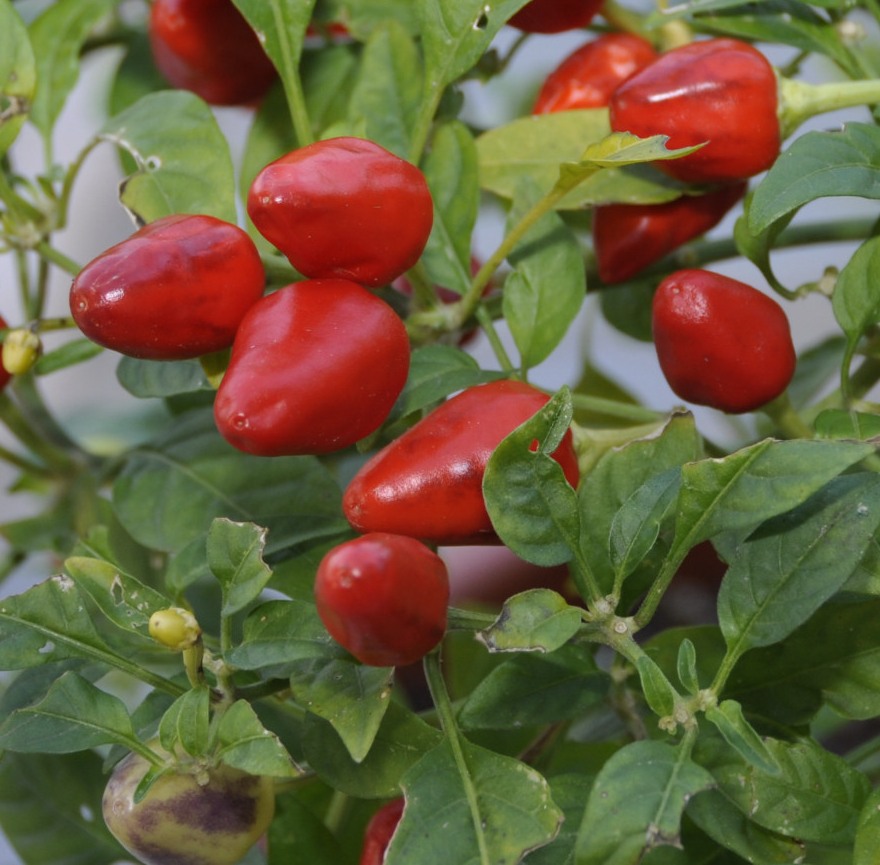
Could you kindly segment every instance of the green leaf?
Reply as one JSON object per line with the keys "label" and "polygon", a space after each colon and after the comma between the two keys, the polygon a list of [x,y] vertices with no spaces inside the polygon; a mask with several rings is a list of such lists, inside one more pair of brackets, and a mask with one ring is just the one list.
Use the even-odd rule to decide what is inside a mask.
{"label": "green leaf", "polygon": [[297,600],[272,600],[264,603],[252,610],[245,619],[241,643],[225,654],[227,662],[240,669],[270,671],[274,677],[286,677],[299,661],[316,658],[331,659],[345,656],[345,652],[332,639],[324,627],[313,603]]}
{"label": "green leaf", "polygon": [[273,860],[277,862],[302,862],[311,865],[337,865],[345,860],[340,841],[327,826],[309,803],[300,801],[295,793],[284,793],[276,796],[276,811],[268,830],[268,846],[272,853]]}
{"label": "green leaf", "polygon": [[285,779],[297,777],[300,771],[277,735],[266,729],[251,706],[246,700],[241,699],[234,702],[221,716],[217,730],[218,756],[228,765],[254,775]]}
{"label": "green leaf", "polygon": [[537,771],[515,759],[490,751],[462,740],[460,755],[456,755],[447,740],[427,754],[407,772],[402,784],[406,800],[405,811],[386,854],[385,865],[432,861],[436,853],[436,837],[444,838],[443,861],[449,865],[468,865],[475,862],[491,862],[497,865],[516,865],[527,851],[548,843],[557,835],[563,814],[552,800],[547,782]]}
{"label": "green leaf", "polygon": [[496,34],[508,19],[525,4],[526,0],[448,0],[441,4],[428,0],[415,0],[425,59],[425,78],[432,89],[439,91],[469,71],[486,51]]}
{"label": "green leaf", "polygon": [[756,765],[763,771],[770,774],[777,774],[779,770],[770,752],[759,735],[744,717],[740,704],[733,700],[724,700],[716,707],[710,708],[706,713],[707,720],[714,724],[729,745],[737,751],[746,762]]}
{"label": "green leaf", "polygon": [[434,131],[430,147],[421,166],[429,186],[434,204],[434,224],[421,260],[428,278],[436,285],[464,294],[471,281],[472,236],[480,204],[477,151],[471,131],[459,120],[451,120],[440,124]]}
{"label": "green leaf", "polygon": [[659,536],[662,526],[668,522],[674,511],[680,487],[681,477],[681,468],[671,468],[650,478],[627,499],[612,519],[610,539],[610,556],[616,572],[615,581],[616,585],[633,572],[648,554]]}
{"label": "green leaf", "polygon": [[823,197],[853,196],[875,199],[880,198],[880,129],[870,124],[848,123],[839,131],[811,131],[797,138],[779,157],[755,190],[749,213],[749,229],[754,234],[760,234],[773,223],[810,202]]}
{"label": "green leaf", "polygon": [[699,692],[700,686],[697,663],[697,656],[696,647],[690,638],[683,638],[680,644],[677,658],[676,669],[679,680],[688,693],[695,695]]}
{"label": "green leaf", "polygon": [[651,710],[662,720],[674,715],[676,699],[676,692],[669,680],[657,664],[648,655],[644,654],[639,656],[636,662],[636,667],[646,702]]}
{"label": "green leaf", "polygon": [[251,523],[235,522],[225,518],[216,518],[211,524],[207,539],[207,554],[209,568],[220,583],[223,597],[221,615],[229,616],[243,609],[259,597],[272,575],[271,570],[262,559],[266,541],[266,529]]}
{"label": "green leaf", "polygon": [[176,699],[163,715],[160,722],[158,732],[160,743],[163,749],[170,754],[177,750],[178,745],[195,758],[206,754],[210,740],[210,707],[211,693],[207,686],[203,685],[191,689]]}
{"label": "green leaf", "polygon": [[46,140],[50,139],[54,125],[78,79],[80,52],[85,41],[100,22],[115,7],[115,0],[58,0],[30,24],[30,39],[36,64],[37,87],[30,113],[30,119]]}
{"label": "green leaf", "polygon": [[0,759],[0,824],[7,839],[23,862],[45,865],[110,865],[125,859],[127,854],[106,828],[101,815],[101,803],[106,777],[102,768],[102,759],[94,751],[85,751],[66,755],[22,754],[7,752]]}
{"label": "green leaf", "polygon": [[814,421],[814,426],[817,436],[828,439],[853,439],[861,441],[877,438],[880,434],[880,419],[877,415],[860,412],[837,409],[828,409],[821,412]]}
{"label": "green leaf", "polygon": [[838,756],[827,751],[814,741],[807,739],[790,742],[767,738],[764,743],[776,770],[769,774],[760,766],[745,760],[728,746],[700,752],[699,757],[711,772],[722,792],[750,819],[767,830],[796,839],[831,845],[852,845],[860,812],[870,791],[869,780]]}
{"label": "green leaf", "polygon": [[34,705],[14,711],[0,727],[0,748],[25,753],[48,753],[59,754],[85,750],[109,743],[129,744],[136,739],[127,710],[120,699],[104,692],[76,673],[69,670],[56,680],[43,699]]}
{"label": "green leaf", "polygon": [[[570,560],[578,544],[579,524],[575,492],[568,483],[560,466],[550,455],[558,446],[569,428],[572,414],[570,393],[564,387],[532,418],[518,427],[498,445],[489,460],[483,477],[483,491],[487,509],[494,528],[506,546],[526,561],[543,566],[559,565]],[[531,450],[536,441],[538,450]]]}
{"label": "green leaf", "polygon": [[576,634],[581,624],[581,609],[572,606],[558,593],[549,589],[538,588],[519,593],[506,600],[498,617],[492,625],[477,634],[477,638],[492,652],[552,652],[562,646]]}
{"label": "green leaf", "polygon": [[745,861],[765,865],[789,865],[803,858],[804,852],[803,842],[770,832],[759,826],[737,808],[718,790],[701,791],[687,806],[687,815],[697,826],[720,846],[735,853]]}
{"label": "green leaf", "polygon": [[876,286],[880,276],[880,238],[873,237],[861,244],[840,272],[832,296],[832,307],[836,319],[847,338],[848,349],[845,363],[848,363],[859,339],[868,328],[880,321],[880,300],[877,296]]}
{"label": "green leaf", "polygon": [[567,646],[546,654],[522,653],[508,659],[485,675],[468,695],[457,716],[463,729],[507,730],[556,723],[577,717],[607,698],[609,678],[597,669],[588,649],[578,646]]}
{"label": "green leaf", "polygon": [[[559,181],[561,165],[578,165],[589,145],[605,140],[610,132],[607,108],[573,110],[520,118],[482,133],[476,140],[481,188],[506,199],[513,199],[524,177],[528,177],[543,194],[549,193]],[[581,182],[556,205],[561,209],[579,209],[587,205],[613,202],[636,203],[661,203],[681,196],[682,186],[648,165],[607,167],[595,172],[595,163],[589,163],[590,176]]]}
{"label": "green leaf", "polygon": [[417,348],[412,353],[408,378],[405,388],[394,410],[395,418],[406,418],[431,406],[453,393],[471,386],[505,377],[505,373],[482,369],[474,358],[457,347],[439,344],[433,344]]}
{"label": "green leaf", "polygon": [[203,369],[197,360],[173,361],[154,361],[123,357],[117,366],[116,375],[120,384],[132,395],[141,398],[168,397],[202,391],[214,391],[206,377]]}
{"label": "green leaf", "polygon": [[92,358],[103,352],[104,348],[86,339],[73,339],[58,347],[47,352],[41,356],[33,367],[35,374],[42,376],[76,365]]}
{"label": "green leaf", "polygon": [[659,846],[680,844],[680,821],[686,802],[697,793],[710,787],[713,780],[707,771],[690,760],[684,748],[655,741],[636,741],[620,749],[603,766],[595,782],[580,829],[577,848],[577,865],[636,865],[648,851]]}
{"label": "green leaf", "polygon": [[746,534],[768,519],[792,509],[839,474],[875,451],[870,444],[808,440],[775,441],[767,439],[721,458],[698,461],[684,465],[676,526],[675,549],[677,553],[722,532]]}
{"label": "green leaf", "polygon": [[214,518],[221,517],[267,527],[272,543],[267,544],[267,553],[281,545],[297,543],[340,531],[340,491],[328,471],[314,457],[286,457],[269,460],[241,453],[224,441],[217,432],[211,410],[190,412],[175,418],[175,423],[156,440],[132,452],[113,487],[113,503],[120,520],[134,538],[150,548],[176,552],[193,540],[205,536]]}
{"label": "green leaf", "polygon": [[[521,369],[527,370],[547,359],[567,333],[583,303],[586,290],[586,276],[582,250],[574,234],[556,213],[551,212],[546,214],[530,229],[508,258],[513,269],[505,280],[502,307],[503,313],[519,352]],[[526,197],[518,196],[508,218],[508,231],[514,226],[534,202],[534,190],[530,189]]]}
{"label": "green leaf", "polygon": [[236,222],[234,171],[228,142],[209,107],[193,93],[173,90],[151,93],[107,121],[97,139],[111,142],[131,156],[137,164],[137,171],[122,183],[119,199],[140,223],[147,223],[167,215],[178,213],[197,213],[211,215],[232,223]]}
{"label": "green leaf", "polygon": [[863,806],[859,818],[854,847],[853,865],[873,865],[876,860],[877,851],[880,847],[880,789],[873,791],[868,797]]}
{"label": "green leaf", "polygon": [[701,441],[692,416],[688,413],[676,413],[671,416],[665,426],[657,433],[637,439],[604,454],[579,488],[578,501],[581,514],[581,551],[604,592],[613,592],[615,569],[611,560],[609,540],[616,515],[627,500],[650,478],[667,470],[679,470],[683,463],[697,459],[701,453]]}
{"label": "green leaf", "polygon": [[738,549],[722,582],[718,599],[719,622],[732,656],[737,658],[750,649],[778,642],[790,634],[843,586],[858,566],[880,525],[880,478],[873,474],[862,473],[838,478],[798,508],[766,524]]}
{"label": "green leaf", "polygon": [[389,19],[372,32],[363,49],[358,75],[351,93],[348,121],[353,128],[363,128],[366,136],[403,159],[409,154],[413,128],[417,120],[423,89],[421,59],[414,40],[402,25]]}
{"label": "green leaf", "polygon": [[315,4],[315,0],[233,0],[235,5],[256,32],[265,51],[278,71],[289,100],[295,100],[295,95],[300,89],[299,64],[304,38]]}
{"label": "green leaf", "polygon": [[848,603],[826,604],[806,623],[783,642],[763,649],[755,649],[741,659],[727,683],[724,694],[740,701],[747,710],[787,725],[806,725],[824,703],[844,718],[865,719],[880,715],[880,649],[873,635],[874,623],[880,612],[880,600],[854,596]]}
{"label": "green leaf", "polygon": [[9,0],[0,0],[0,157],[4,154],[16,138],[31,109],[36,87],[36,67],[34,54],[26,27]]}
{"label": "green leaf", "polygon": [[145,645],[154,645],[148,631],[149,620],[153,612],[168,607],[171,603],[170,599],[130,575],[123,572],[107,561],[83,556],[73,556],[65,560],[65,568],[79,587],[88,594],[108,620],[128,634],[141,637]]}
{"label": "green leaf", "polygon": [[311,712],[329,721],[342,740],[354,761],[359,763],[366,757],[374,741],[392,695],[393,670],[389,668],[371,667],[340,658],[310,660],[294,665],[290,677],[290,687],[294,699]]}
{"label": "green leaf", "polygon": [[354,797],[372,799],[386,799],[399,795],[401,780],[405,773],[442,739],[442,734],[396,701],[390,701],[372,745],[365,759],[356,762],[330,722],[312,714],[307,715],[301,730],[303,751],[309,766],[328,784],[341,792]]}

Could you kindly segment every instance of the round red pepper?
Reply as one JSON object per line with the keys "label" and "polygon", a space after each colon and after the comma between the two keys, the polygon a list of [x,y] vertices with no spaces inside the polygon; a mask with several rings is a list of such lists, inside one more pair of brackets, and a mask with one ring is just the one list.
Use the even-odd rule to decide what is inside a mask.
{"label": "round red pepper", "polygon": [[669,202],[658,204],[633,204],[613,203],[595,208],[592,217],[592,232],[593,246],[599,277],[605,284],[615,284],[629,279],[686,243],[702,235],[719,223],[743,196],[747,187],[746,182],[723,185],[703,195],[686,195]]}
{"label": "round red pepper", "polygon": [[531,0],[508,20],[508,25],[529,33],[552,34],[587,27],[602,6],[602,0]]}
{"label": "round red pepper", "polygon": [[172,86],[194,92],[211,105],[237,105],[249,103],[262,97],[277,78],[276,70],[263,48],[256,34],[231,0],[152,0],[148,30],[155,65]]}
{"label": "round red pepper", "polygon": [[[0,363],[0,391],[4,390],[12,378],[12,374]],[[0,330],[4,330],[8,328],[8,322],[0,315]]]}
{"label": "round red pepper", "polygon": [[424,176],[418,168],[371,141],[354,137],[341,137],[317,142],[293,151],[266,166],[252,182],[246,208],[258,231],[288,258],[292,265],[307,278],[344,278],[369,286],[386,285],[412,267],[418,260],[428,240],[433,222],[433,201]]}
{"label": "round red pepper", "polygon": [[796,355],[786,314],[774,299],[751,286],[723,275],[703,270],[690,269],[675,272],[661,282],[654,297],[652,312],[653,335],[660,367],[672,390],[683,400],[734,414],[753,411],[779,396],[788,386],[795,371]]}
{"label": "round red pepper", "polygon": [[[501,380],[468,388],[439,406],[375,455],[356,474],[343,495],[343,510],[351,525],[360,532],[386,531],[415,537],[441,545],[452,545],[499,542],[487,513],[482,492],[483,475],[491,453],[506,436],[542,408],[550,397],[524,382]],[[578,480],[577,460],[569,432],[553,455],[574,487]]]}
{"label": "round red pepper", "polygon": [[615,32],[602,35],[577,49],[547,76],[537,96],[532,113],[536,115],[574,109],[598,108],[606,106],[613,91],[626,79],[655,60],[658,54],[647,40],[630,33]]}
{"label": "round red pepper", "polygon": [[781,141],[776,73],[762,53],[747,43],[732,38],[716,38],[691,43],[671,50],[621,84],[613,93],[609,103],[612,130],[644,137],[660,134],[670,137],[666,146],[672,149],[707,143],[697,151],[677,159],[657,161],[657,168],[685,182],[719,183],[746,179],[770,167],[779,153]]}
{"label": "round red pepper", "polygon": [[332,637],[362,663],[374,666],[399,666],[417,662],[438,644],[445,634],[449,591],[448,573],[444,561],[427,546],[414,538],[385,533],[370,533],[337,546],[328,552],[320,562],[315,579],[315,596],[318,613]]}
{"label": "round red pepper", "polygon": [[387,848],[402,816],[405,805],[404,797],[398,797],[386,803],[374,814],[368,823],[365,832],[359,865],[382,865]]}
{"label": "round red pepper", "polygon": [[82,269],[72,283],[69,300],[71,314],[82,332],[97,344],[134,357],[163,360],[192,358],[229,347],[244,313],[264,294],[265,274],[258,251],[247,233],[237,226],[207,215],[173,215],[154,221],[99,255]]}
{"label": "round red pepper", "polygon": [[230,362],[217,391],[213,413],[220,432],[232,445],[245,452],[266,456],[327,453],[348,447],[377,429],[389,414],[407,379],[410,355],[408,336],[402,321],[388,304],[356,283],[338,280],[309,280],[291,284],[263,297],[242,320],[233,343]]}

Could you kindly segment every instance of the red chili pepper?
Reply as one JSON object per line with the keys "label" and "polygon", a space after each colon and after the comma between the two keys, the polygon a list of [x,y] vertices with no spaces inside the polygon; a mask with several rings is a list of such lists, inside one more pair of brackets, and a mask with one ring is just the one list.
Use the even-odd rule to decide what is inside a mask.
{"label": "red chili pepper", "polygon": [[416,264],[428,240],[433,221],[433,202],[424,176],[418,168],[371,141],[353,137],[339,137],[299,148],[266,166],[252,182],[246,209],[259,232],[283,253],[300,273],[309,278],[344,278],[372,287],[389,283]]}
{"label": "red chili pepper", "polygon": [[165,360],[192,358],[229,347],[244,313],[264,294],[265,274],[258,251],[247,233],[237,226],[207,215],[174,215],[155,220],[95,258],[81,270],[71,285],[69,302],[71,313],[81,331],[97,344],[134,357]]}
{"label": "red chili pepper", "polygon": [[670,175],[686,182],[719,183],[746,179],[770,167],[779,153],[781,141],[776,75],[772,66],[762,53],[747,43],[732,38],[717,38],[691,43],[671,50],[621,84],[612,95],[609,105],[611,129],[644,137],[661,134],[669,137],[667,146],[672,149],[707,143],[697,151],[677,159],[657,161],[657,167]]}
{"label": "red chili pepper", "polygon": [[741,413],[755,410],[779,396],[789,385],[795,370],[796,357],[786,313],[774,299],[749,285],[717,273],[693,269],[676,271],[660,283],[653,301],[653,334],[660,367],[672,390],[682,399],[695,404],[710,406],[729,413]]}
{"label": "red chili pepper", "polygon": [[[8,371],[0,363],[0,392],[4,389],[12,378],[12,374]],[[0,329],[4,329],[8,328],[8,322],[0,315]]]}
{"label": "red chili pepper", "polygon": [[613,91],[626,79],[655,60],[658,55],[648,41],[634,34],[614,32],[602,35],[577,49],[549,74],[539,91],[532,113],[537,114],[551,113],[565,110],[603,107],[607,105]]}
{"label": "red chili pepper", "polygon": [[405,805],[404,797],[398,797],[388,802],[377,810],[366,826],[359,865],[382,865],[387,848],[402,816]]}
{"label": "red chili pepper", "polygon": [[595,208],[592,217],[592,239],[599,277],[606,285],[626,281],[686,243],[702,235],[719,223],[743,196],[747,187],[747,182],[724,185],[703,195],[684,195],[672,201],[659,204],[632,204],[613,203]]}
{"label": "red chili pepper", "polygon": [[508,20],[509,25],[525,32],[547,34],[553,34],[588,26],[601,7],[603,0],[531,0]]}
{"label": "red chili pepper", "polygon": [[176,88],[191,90],[211,105],[238,105],[250,103],[261,98],[277,78],[277,72],[265,52],[256,34],[231,0],[152,0],[148,30],[154,62],[161,73]]}
{"label": "red chili pepper", "polygon": [[[386,531],[415,537],[441,545],[498,543],[482,497],[482,480],[489,457],[500,441],[544,406],[550,397],[524,382],[501,380],[468,388],[439,406],[375,455],[354,476],[343,496],[343,512],[353,527],[361,532]],[[554,454],[573,487],[578,481],[577,460],[569,432]]]}
{"label": "red chili pepper", "polygon": [[359,285],[344,279],[295,282],[262,298],[241,321],[233,345],[229,364],[218,389],[213,410],[219,431],[231,444],[245,452],[266,456],[327,453],[346,448],[376,430],[387,417],[407,379],[410,355],[408,336],[403,322],[387,303]]}
{"label": "red chili pepper", "polygon": [[386,533],[370,533],[332,548],[320,562],[315,579],[315,598],[319,615],[333,638],[364,664],[375,666],[399,666],[417,662],[438,644],[445,634],[449,591],[448,573],[444,561],[423,543],[413,538]]}

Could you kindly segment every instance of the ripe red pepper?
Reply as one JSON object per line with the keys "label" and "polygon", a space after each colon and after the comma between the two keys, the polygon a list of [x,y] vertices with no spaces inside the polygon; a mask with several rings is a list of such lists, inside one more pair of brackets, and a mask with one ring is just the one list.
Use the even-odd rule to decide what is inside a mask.
{"label": "ripe red pepper", "polygon": [[389,305],[362,286],[343,279],[295,282],[260,299],[242,320],[233,343],[229,364],[217,391],[214,407],[217,428],[234,447],[249,453],[266,456],[327,453],[348,447],[377,429],[386,418],[406,382],[411,354],[405,325]]}
{"label": "ripe red pepper", "polygon": [[264,294],[265,274],[259,254],[248,234],[235,225],[207,215],[172,215],[152,222],[96,257],[80,271],[71,286],[69,301],[72,316],[83,333],[95,343],[133,357],[166,360],[192,358],[229,347],[244,313]]}
{"label": "ripe red pepper", "polygon": [[281,251],[301,274],[309,278],[345,278],[371,287],[387,284],[416,264],[427,242],[433,223],[433,201],[423,173],[415,166],[371,141],[354,137],[342,137],[320,141],[293,151],[266,166],[252,182],[247,201],[248,213],[261,234]]}
{"label": "ripe red pepper", "polygon": [[315,597],[319,615],[333,638],[364,664],[375,666],[399,666],[417,662],[438,644],[445,634],[449,591],[448,573],[444,561],[427,546],[414,538],[385,533],[370,533],[346,542],[330,550],[320,562],[315,579]]}
{"label": "ripe red pepper", "polygon": [[366,826],[359,865],[382,865],[387,848],[402,816],[405,805],[404,797],[398,797],[388,802],[377,810]]}
{"label": "ripe red pepper", "polygon": [[[2,391],[8,384],[12,377],[12,374],[8,371],[0,363],[0,391]],[[0,329],[4,329],[8,328],[8,324],[4,318],[0,315]]]}
{"label": "ripe red pepper", "polygon": [[[482,492],[482,480],[489,457],[502,439],[542,408],[550,397],[524,382],[501,380],[468,388],[439,406],[375,455],[356,474],[343,495],[343,511],[352,526],[360,532],[385,531],[411,536],[441,545],[454,545],[499,542],[487,513]],[[579,468],[569,432],[553,455],[562,467],[571,485],[577,485]]]}
{"label": "ripe red pepper", "polygon": [[277,78],[276,70],[264,50],[256,34],[231,0],[152,0],[148,31],[154,62],[159,70],[172,86],[194,92],[211,105],[240,105],[250,103],[261,98]]}
{"label": "ripe red pepper", "polygon": [[574,109],[606,107],[612,93],[622,82],[657,58],[657,53],[647,40],[630,33],[612,32],[600,36],[577,49],[549,74],[543,83],[535,102],[532,113],[536,115]]}
{"label": "ripe red pepper", "polygon": [[658,204],[633,204],[613,203],[595,208],[592,217],[592,238],[598,273],[601,280],[608,285],[628,280],[682,245],[702,235],[719,223],[743,196],[747,187],[746,182],[723,185],[703,195],[686,195],[669,202]]}
{"label": "ripe red pepper", "polygon": [[675,272],[661,282],[654,297],[652,312],[653,335],[660,367],[672,390],[682,399],[695,404],[710,406],[729,413],[741,413],[755,410],[779,396],[789,385],[795,370],[796,357],[786,313],[774,299],[751,286],[723,275],[703,270],[690,269]]}
{"label": "ripe red pepper", "polygon": [[553,34],[588,26],[601,7],[603,0],[531,0],[508,20],[508,25],[529,33]]}
{"label": "ripe red pepper", "polygon": [[609,106],[611,127],[614,131],[631,133],[643,137],[661,134],[669,136],[667,146],[671,149],[707,143],[697,151],[677,159],[657,161],[657,167],[675,178],[693,183],[720,183],[746,179],[770,167],[779,153],[781,141],[776,73],[764,55],[746,42],[729,38],[716,38],[691,43],[671,50],[621,84],[611,96]]}

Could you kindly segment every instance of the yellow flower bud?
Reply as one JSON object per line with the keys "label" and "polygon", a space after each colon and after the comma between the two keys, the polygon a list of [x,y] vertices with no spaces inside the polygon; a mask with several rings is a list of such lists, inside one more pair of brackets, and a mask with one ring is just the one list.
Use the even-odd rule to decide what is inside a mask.
{"label": "yellow flower bud", "polygon": [[149,633],[157,642],[173,650],[182,651],[191,647],[199,641],[202,632],[194,616],[188,610],[178,607],[171,607],[153,613],[149,621]]}
{"label": "yellow flower bud", "polygon": [[13,375],[20,375],[31,369],[42,353],[42,344],[39,336],[29,329],[20,328],[9,331],[2,344],[2,364],[6,371]]}

